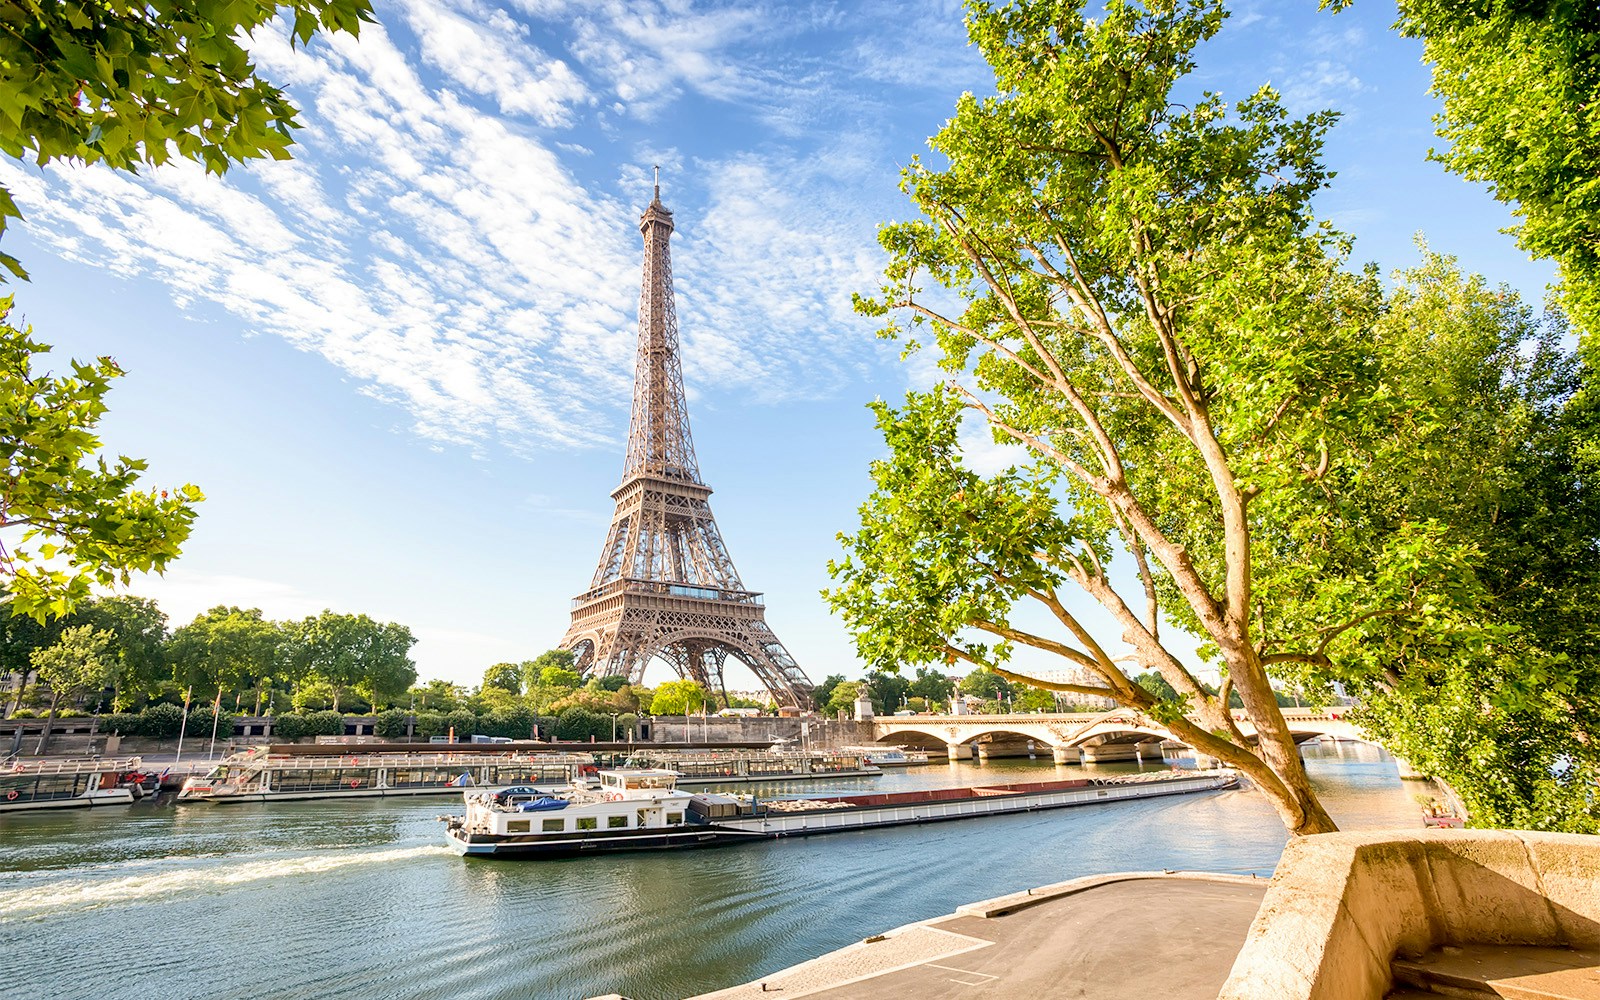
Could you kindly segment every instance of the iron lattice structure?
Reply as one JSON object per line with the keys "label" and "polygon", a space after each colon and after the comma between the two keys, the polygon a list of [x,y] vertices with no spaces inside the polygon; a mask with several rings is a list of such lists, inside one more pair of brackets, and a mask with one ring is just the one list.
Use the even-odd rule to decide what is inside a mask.
{"label": "iron lattice structure", "polygon": [[660,656],[680,673],[712,689],[723,686],[723,668],[729,655],[748,666],[783,706],[810,708],[812,684],[766,623],[761,593],[745,589],[726,549],[708,503],[712,490],[701,479],[691,436],[681,370],[669,246],[674,226],[671,212],[661,204],[658,187],[640,222],[644,247],[635,384],[625,468],[621,485],[612,493],[616,509],[590,588],[573,600],[571,624],[559,647],[575,652],[577,669],[586,676],[623,676],[638,684],[650,659]]}

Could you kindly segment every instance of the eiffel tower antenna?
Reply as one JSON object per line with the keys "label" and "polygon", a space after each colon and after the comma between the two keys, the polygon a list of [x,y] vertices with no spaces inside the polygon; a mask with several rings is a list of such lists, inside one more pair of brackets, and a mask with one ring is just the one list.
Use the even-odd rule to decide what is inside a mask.
{"label": "eiffel tower antenna", "polygon": [[708,502],[711,490],[702,480],[694,452],[683,385],[669,247],[674,220],[659,198],[659,170],[656,166],[654,197],[639,220],[644,248],[633,405],[622,483],[612,494],[616,510],[590,588],[573,600],[571,625],[559,645],[575,653],[575,665],[585,676],[621,676],[639,684],[649,661],[658,656],[711,691],[723,686],[723,668],[729,655],[746,665],[784,707],[811,709],[811,683],[766,623],[761,593],[745,589],[722,540]]}

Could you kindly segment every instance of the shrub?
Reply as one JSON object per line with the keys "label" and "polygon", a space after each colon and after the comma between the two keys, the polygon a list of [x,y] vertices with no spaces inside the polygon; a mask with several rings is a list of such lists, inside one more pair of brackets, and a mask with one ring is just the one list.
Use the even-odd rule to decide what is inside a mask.
{"label": "shrub", "polygon": [[477,716],[469,710],[459,709],[447,714],[444,718],[446,729],[453,728],[457,739],[470,736],[477,732],[478,720]]}
{"label": "shrub", "polygon": [[32,719],[37,717],[33,710],[26,708],[21,708],[11,714],[10,718],[17,719]]}
{"label": "shrub", "polygon": [[141,715],[136,713],[113,713],[101,717],[98,730],[103,733],[111,733],[127,736],[131,736],[140,734]]}
{"label": "shrub", "polygon": [[563,711],[556,720],[555,731],[557,738],[565,740],[587,740],[592,736],[598,739],[609,739],[611,721],[609,716],[603,716],[581,707],[572,707]]}
{"label": "shrub", "polygon": [[140,716],[137,734],[147,738],[159,740],[176,738],[182,729],[184,720],[184,712],[180,706],[167,703],[162,703],[147,708]]}
{"label": "shrub", "polygon": [[426,739],[432,736],[445,734],[446,730],[445,717],[440,712],[427,711],[417,712],[414,730],[415,736],[419,739]]}
{"label": "shrub", "polygon": [[339,736],[344,735],[345,729],[344,715],[340,712],[328,710],[311,713],[307,716],[310,735]]}
{"label": "shrub", "polygon": [[378,714],[375,719],[374,732],[377,736],[390,739],[401,738],[405,737],[407,733],[407,721],[410,715],[405,710],[397,709],[390,709]]}
{"label": "shrub", "polygon": [[309,720],[306,716],[294,713],[290,713],[276,716],[273,721],[272,730],[274,738],[287,742],[293,742],[307,735],[311,732]]}
{"label": "shrub", "polygon": [[[209,737],[213,730],[213,711],[210,705],[195,708],[190,712],[187,732],[189,736]],[[235,718],[231,713],[223,711],[218,718],[215,731],[219,739],[226,739],[232,736]]]}

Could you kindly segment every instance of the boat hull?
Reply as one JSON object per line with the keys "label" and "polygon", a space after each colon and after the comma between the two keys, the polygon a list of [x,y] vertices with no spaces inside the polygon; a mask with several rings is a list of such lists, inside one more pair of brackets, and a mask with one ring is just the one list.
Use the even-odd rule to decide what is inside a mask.
{"label": "boat hull", "polygon": [[600,833],[586,836],[581,834],[546,835],[510,835],[506,836],[467,834],[452,829],[447,835],[448,846],[458,854],[471,857],[536,858],[571,857],[613,852],[695,849],[765,839],[763,834],[723,829],[713,826],[686,826],[670,829],[650,828]]}

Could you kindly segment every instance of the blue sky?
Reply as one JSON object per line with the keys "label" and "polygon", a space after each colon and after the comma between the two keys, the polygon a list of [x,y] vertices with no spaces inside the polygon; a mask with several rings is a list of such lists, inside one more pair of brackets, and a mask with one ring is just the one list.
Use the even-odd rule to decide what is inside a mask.
{"label": "blue sky", "polygon": [[[28,217],[6,239],[34,276],[15,288],[19,309],[61,356],[114,355],[129,373],[115,389],[103,432],[108,449],[150,459],[150,484],[197,483],[209,496],[181,561],[131,589],[157,599],[176,627],[213,604],[257,606],[278,619],[334,608],[409,625],[421,675],[474,684],[489,663],[535,657],[563,635],[571,597],[587,587],[605,534],[626,441],[640,258],[637,218],[650,196],[651,165],[662,165],[662,199],[676,214],[673,260],[694,439],[720,527],[746,585],[766,592],[768,621],[811,677],[861,674],[850,640],[819,597],[838,531],[852,529],[878,443],[865,403],[899,397],[919,377],[849,309],[850,293],[875,288],[877,224],[907,215],[896,174],[945,120],[959,93],[992,85],[952,3],[704,3],[667,0],[376,0],[379,25],[296,52],[281,33],[261,32],[251,48],[262,71],[303,109],[294,162],[249,164],[218,180],[187,164],[135,176],[0,160],[0,176]],[[1414,262],[1413,234],[1538,300],[1553,271],[1498,233],[1510,215],[1485,192],[1425,161],[1435,110],[1418,44],[1392,34],[1393,6],[1364,0],[1337,16],[1317,12],[1315,0],[1241,3],[1187,85],[1238,99],[1271,82],[1298,114],[1329,106],[1345,112],[1326,152],[1338,175],[1319,207],[1386,271]],[[730,672],[730,688],[753,687],[746,674]]]}

